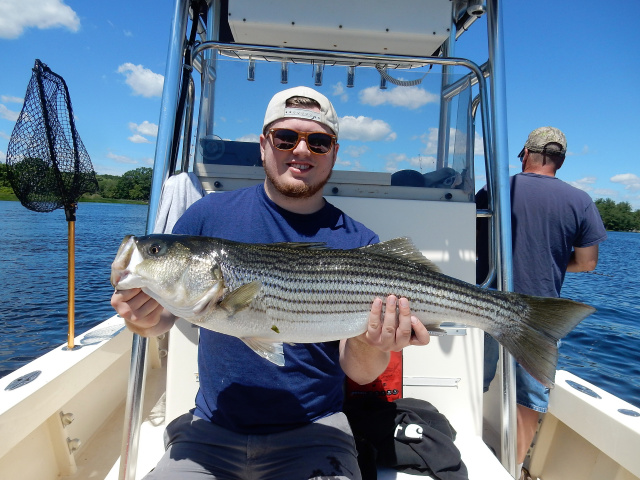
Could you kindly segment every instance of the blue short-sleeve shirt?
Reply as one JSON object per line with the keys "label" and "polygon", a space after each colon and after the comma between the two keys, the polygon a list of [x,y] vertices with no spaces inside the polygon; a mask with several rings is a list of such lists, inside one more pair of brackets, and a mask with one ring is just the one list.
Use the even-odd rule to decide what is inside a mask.
{"label": "blue short-sleeve shirt", "polygon": [[[201,328],[198,358],[200,384],[194,413],[223,427],[241,433],[269,433],[295,428],[341,410],[343,398],[342,387],[344,375],[339,363],[338,342],[284,345],[285,365],[280,367],[258,356],[239,339]],[[271,201],[261,185],[223,193],[212,193],[193,204],[174,226],[173,233],[216,237],[247,243],[302,242],[325,242],[329,248],[351,249],[379,242],[376,234],[329,203],[318,212],[308,215],[295,214],[281,208]]]}

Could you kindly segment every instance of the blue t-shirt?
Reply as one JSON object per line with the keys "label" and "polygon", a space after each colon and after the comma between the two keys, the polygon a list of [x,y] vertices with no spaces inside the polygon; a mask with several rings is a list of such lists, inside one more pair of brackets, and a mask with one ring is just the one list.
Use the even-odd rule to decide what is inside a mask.
{"label": "blue t-shirt", "polygon": [[[548,297],[559,297],[568,264],[574,247],[583,248],[598,244],[606,239],[607,235],[597,207],[587,193],[570,185],[555,177],[531,173],[520,173],[511,177],[512,244],[513,254],[513,279],[514,291],[527,294]],[[487,267],[483,264],[486,259],[486,224],[483,220],[478,236],[479,282],[484,280],[482,273]],[[487,192],[485,187],[476,196],[477,208],[487,208]]]}
{"label": "blue t-shirt", "polygon": [[[195,415],[236,432],[257,434],[270,433],[296,428],[342,410],[343,397],[342,388],[344,377],[339,361],[339,342],[308,344],[284,345],[285,366],[280,367],[258,356],[239,339],[201,328],[198,356],[200,386],[196,399]],[[377,235],[327,202],[320,211],[307,215],[296,214],[280,208],[267,197],[264,186],[260,185],[229,192],[209,194],[192,205],[174,226],[173,233],[215,237],[248,243],[301,242],[325,242],[329,248],[350,249],[379,242]]]}

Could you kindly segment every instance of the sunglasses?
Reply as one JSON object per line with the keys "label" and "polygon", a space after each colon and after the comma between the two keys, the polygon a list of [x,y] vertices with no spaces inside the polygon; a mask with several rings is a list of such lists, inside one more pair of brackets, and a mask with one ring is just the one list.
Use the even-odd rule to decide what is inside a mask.
{"label": "sunglasses", "polygon": [[311,152],[320,155],[328,154],[331,150],[337,138],[336,136],[322,132],[299,132],[294,130],[282,128],[269,129],[273,145],[277,149],[283,151],[288,151],[296,148],[301,138],[304,138],[308,148]]}

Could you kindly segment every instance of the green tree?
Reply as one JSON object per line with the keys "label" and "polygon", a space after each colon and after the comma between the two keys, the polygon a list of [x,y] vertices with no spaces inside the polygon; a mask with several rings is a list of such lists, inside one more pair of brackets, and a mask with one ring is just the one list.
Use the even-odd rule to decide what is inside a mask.
{"label": "green tree", "polygon": [[12,188],[9,181],[8,176],[8,166],[4,163],[0,163],[0,199],[8,199],[15,200],[15,196]]}
{"label": "green tree", "polygon": [[122,199],[149,201],[150,194],[152,175],[152,169],[147,167],[142,167],[126,172],[119,180],[115,189],[116,197]]}
{"label": "green tree", "polygon": [[0,187],[10,187],[10,182],[9,184],[7,169],[8,171],[8,166],[4,163],[0,163]]}
{"label": "green tree", "polygon": [[640,231],[640,210],[632,211],[631,206],[628,202],[623,202],[617,203],[610,199],[597,199],[595,203],[599,211],[606,229],[614,231]]}
{"label": "green tree", "polygon": [[120,176],[110,175],[97,175],[100,197],[112,199],[117,198],[117,185],[120,179]]}

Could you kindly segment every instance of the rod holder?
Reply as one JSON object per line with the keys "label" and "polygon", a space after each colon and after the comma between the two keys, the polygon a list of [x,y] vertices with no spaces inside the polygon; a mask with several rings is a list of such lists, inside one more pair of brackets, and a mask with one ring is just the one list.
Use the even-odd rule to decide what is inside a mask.
{"label": "rod holder", "polygon": [[247,81],[254,81],[255,79],[255,61],[254,59],[250,59],[248,65]]}
{"label": "rod holder", "polygon": [[345,85],[349,88],[353,88],[354,86],[355,72],[355,65],[354,67],[353,65],[348,67],[347,74],[347,85]]}
{"label": "rod holder", "polygon": [[319,64],[315,64],[314,69],[314,84],[317,86],[321,86],[323,82],[323,66]]}
{"label": "rod holder", "polygon": [[281,63],[281,83],[283,84],[287,84],[288,82],[288,62],[284,61],[282,62]]}
{"label": "rod holder", "polygon": [[467,12],[470,16],[475,17],[479,17],[483,16],[486,12],[486,5],[481,1],[471,1],[467,8]]}
{"label": "rod holder", "polygon": [[[384,77],[381,73],[380,80],[380,84],[379,88],[382,90],[386,90],[387,88],[387,82],[385,76]],[[387,70],[386,66],[383,70],[383,71],[386,75],[387,72]]]}

